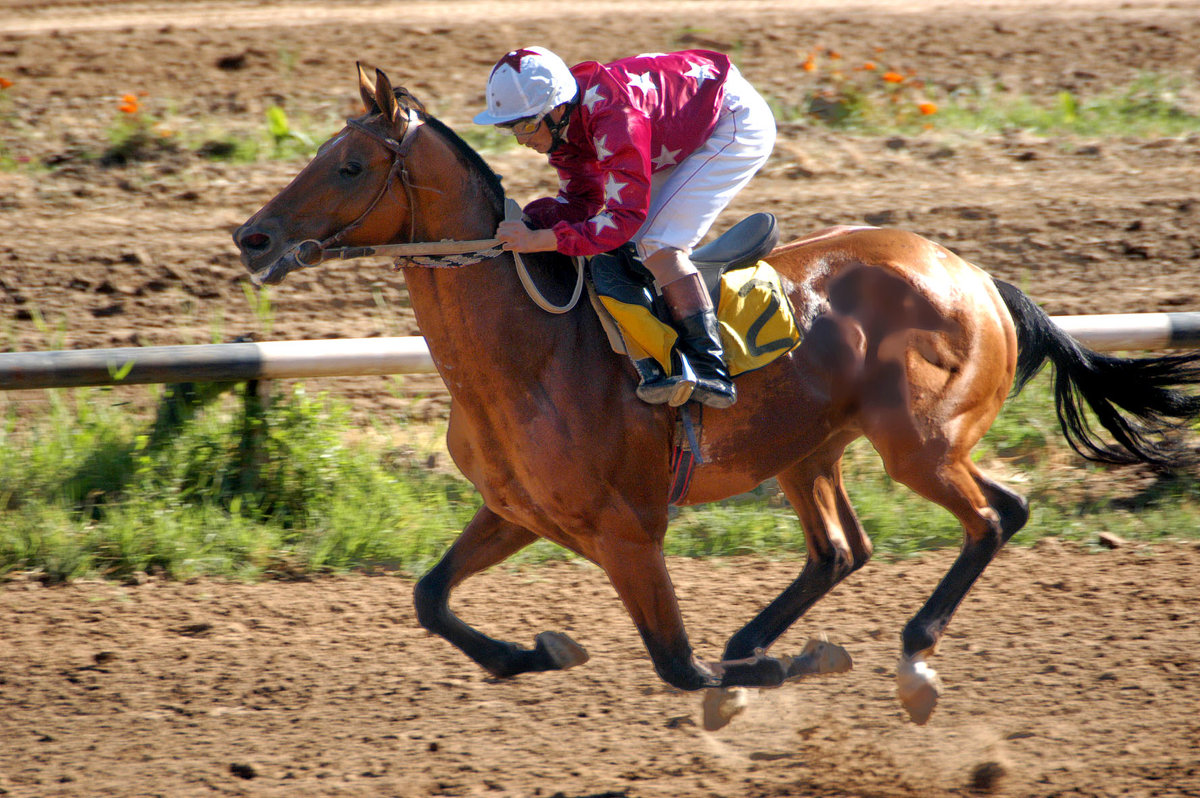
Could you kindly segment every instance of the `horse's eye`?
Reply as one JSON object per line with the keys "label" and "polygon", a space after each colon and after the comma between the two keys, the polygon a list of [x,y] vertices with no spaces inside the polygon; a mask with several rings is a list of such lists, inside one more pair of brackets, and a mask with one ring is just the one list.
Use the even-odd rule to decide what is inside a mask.
{"label": "horse's eye", "polygon": [[363,170],[362,165],[357,162],[349,161],[342,165],[339,170],[339,174],[344,177],[350,178],[355,177],[362,173]]}

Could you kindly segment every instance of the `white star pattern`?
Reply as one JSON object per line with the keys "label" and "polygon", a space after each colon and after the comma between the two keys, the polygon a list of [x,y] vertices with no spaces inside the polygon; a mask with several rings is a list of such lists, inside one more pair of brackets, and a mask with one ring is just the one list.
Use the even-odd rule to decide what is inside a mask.
{"label": "white star pattern", "polygon": [[620,198],[621,190],[629,184],[625,182],[621,182],[617,180],[614,173],[609,172],[605,186],[605,199],[606,205],[612,203],[620,203]]}
{"label": "white star pattern", "polygon": [[565,178],[560,174],[558,183],[559,185],[558,192],[554,199],[560,204],[569,204],[570,202],[567,196],[570,182],[569,178]]}
{"label": "white star pattern", "polygon": [[594,144],[598,161],[603,161],[612,156],[612,152],[606,148],[606,144],[607,134],[594,140]]}
{"label": "white star pattern", "polygon": [[680,149],[669,151],[666,146],[662,145],[661,153],[651,161],[655,168],[660,169],[677,164],[677,157],[681,151]]}
{"label": "white star pattern", "polygon": [[654,86],[649,72],[638,75],[631,75],[628,83],[629,89],[640,88],[644,94],[649,94],[654,91]]}
{"label": "white star pattern", "polygon": [[701,85],[708,79],[714,78],[715,74],[713,66],[709,64],[698,63],[690,64],[690,69],[683,75],[697,79],[697,85]]}
{"label": "white star pattern", "polygon": [[603,229],[608,228],[616,229],[617,227],[610,214],[606,212],[601,212],[590,219],[589,222],[594,225],[596,234],[599,234]]}
{"label": "white star pattern", "polygon": [[581,103],[587,107],[589,113],[593,113],[595,104],[605,101],[607,98],[600,93],[600,88],[597,84],[588,88]]}

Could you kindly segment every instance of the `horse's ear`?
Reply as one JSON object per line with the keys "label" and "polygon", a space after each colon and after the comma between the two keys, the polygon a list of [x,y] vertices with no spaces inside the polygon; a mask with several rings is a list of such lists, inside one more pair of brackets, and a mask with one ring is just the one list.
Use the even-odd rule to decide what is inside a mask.
{"label": "horse's ear", "polygon": [[376,107],[376,93],[374,83],[368,71],[363,67],[361,63],[356,62],[356,66],[358,73],[360,93],[363,101],[365,110],[369,112],[373,111]]}
{"label": "horse's ear", "polygon": [[394,123],[398,117],[399,107],[390,81],[385,73],[377,67],[375,86],[375,104],[386,119]]}

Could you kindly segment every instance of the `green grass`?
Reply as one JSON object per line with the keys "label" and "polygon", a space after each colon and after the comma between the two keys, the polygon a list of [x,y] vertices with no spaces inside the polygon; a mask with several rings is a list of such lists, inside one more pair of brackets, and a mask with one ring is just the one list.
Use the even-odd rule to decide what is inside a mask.
{"label": "green grass", "polygon": [[[936,84],[905,76],[903,82],[892,84],[881,81],[882,70],[866,72],[821,72],[802,78],[802,93],[799,102],[786,103],[776,98],[769,100],[779,121],[803,120],[836,129],[878,135],[934,129],[943,131],[985,133],[1017,129],[1045,135],[1165,137],[1200,131],[1200,87],[1193,78],[1146,72],[1127,84],[1082,95],[1063,90],[1038,96],[986,83],[947,90]],[[920,110],[921,103],[932,103],[937,110],[924,115]]]}
{"label": "green grass", "polygon": [[201,574],[232,576],[321,571],[368,563],[410,569],[425,568],[472,515],[479,502],[468,483],[404,464],[387,466],[384,449],[351,444],[345,408],[297,389],[261,417],[246,411],[242,403],[228,399],[179,426],[155,430],[152,423],[129,416],[121,404],[106,404],[103,391],[54,392],[44,417],[20,423],[11,412],[0,435],[0,508],[0,570],[42,570],[54,581],[90,573],[119,578],[140,571],[179,577]]}
{"label": "green grass", "polygon": [[[176,424],[137,416],[103,390],[49,392],[46,410],[33,419],[9,413],[0,432],[0,572],[40,571],[51,581],[92,574],[118,579],[145,571],[177,578],[204,575],[238,578],[291,576],[357,567],[381,567],[420,574],[440,555],[481,504],[472,487],[458,476],[425,469],[423,452],[404,454],[389,441],[406,430],[363,428],[350,423],[347,408],[329,397],[310,395],[300,386],[261,415],[231,394]],[[1200,537],[1200,489],[1192,477],[1157,478],[1143,471],[1113,473],[1086,464],[1067,450],[1054,420],[1048,381],[1043,375],[1008,406],[976,452],[983,465],[1029,497],[1034,516],[1015,544],[1051,535],[1092,543],[1103,530],[1137,541]],[[801,557],[805,546],[797,520],[771,481],[756,491],[718,504],[680,509],[668,536],[668,554],[694,557],[741,555]],[[847,450],[846,487],[879,556],[896,558],[961,542],[958,524],[948,513],[887,478],[870,446],[860,441]],[[519,555],[524,562],[567,557],[564,551],[542,542]]]}
{"label": "green grass", "polygon": [[[1195,100],[1187,101],[1189,84],[1182,78],[1146,73],[1128,85],[1108,90],[1092,96],[1079,96],[1065,90],[1049,97],[1036,98],[983,88],[953,93],[931,119],[937,128],[992,131],[1013,128],[1027,129],[1042,134],[1071,134],[1087,137],[1118,135],[1149,137],[1175,136],[1200,130],[1200,109]],[[1194,96],[1198,88],[1193,84],[1190,88]]]}

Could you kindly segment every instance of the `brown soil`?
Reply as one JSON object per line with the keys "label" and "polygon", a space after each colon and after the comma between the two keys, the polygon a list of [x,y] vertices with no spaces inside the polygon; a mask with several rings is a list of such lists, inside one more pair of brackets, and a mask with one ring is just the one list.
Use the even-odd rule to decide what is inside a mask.
{"label": "brown soil", "polygon": [[[446,644],[417,630],[405,579],[356,577],[266,585],[85,583],[54,589],[23,581],[0,587],[0,795],[161,795],[868,796],[965,794],[972,790],[1014,795],[1200,795],[1200,550],[1186,545],[1097,553],[1052,544],[1003,554],[965,602],[937,661],[948,691],[927,728],[908,724],[892,695],[899,630],[949,565],[949,552],[898,565],[875,563],[811,612],[779,646],[796,651],[812,633],[826,632],[857,658],[854,672],[762,694],[727,730],[710,735],[696,726],[697,698],[669,691],[656,678],[628,620],[599,572],[575,564],[486,574],[463,587],[456,606],[489,632],[526,643],[544,627],[570,632],[594,657],[578,671],[494,682]],[[298,274],[273,292],[272,326],[254,317],[229,233],[294,174],[295,163],[224,164],[169,150],[124,166],[100,167],[80,154],[103,151],[122,94],[143,92],[144,108],[195,141],[224,130],[262,130],[264,108],[281,103],[300,128],[356,112],[355,59],[383,67],[452,125],[464,124],[481,100],[482,79],[496,55],[517,44],[549,43],[571,61],[696,45],[728,49],[766,94],[794,103],[799,65],[815,44],[836,48],[850,66],[871,60],[945,84],[989,80],[1038,92],[1102,90],[1149,70],[1198,78],[1200,15],[1194,2],[983,2],[968,7],[936,2],[711,2],[412,2],[80,2],[0,1],[0,76],[13,82],[0,101],[3,146],[13,159],[56,162],[54,170],[0,172],[0,313],[12,349],[204,342],[249,333],[280,339],[416,334],[402,284],[380,260]],[[1196,171],[1200,137],[1067,143],[1018,133],[988,136],[849,137],[789,122],[770,163],[727,215],[769,208],[793,235],[832,223],[867,221],[906,227],[946,243],[1060,314],[1194,309],[1200,298],[1193,274],[1200,257]],[[797,563],[675,562],[672,566],[697,648],[707,656],[797,571]],[[440,414],[437,380],[408,377],[401,397],[380,377],[323,383],[365,408]],[[537,157],[509,150],[489,157],[514,197],[531,198],[554,184]],[[38,395],[11,394],[4,402],[37,403]]]}
{"label": "brown soil", "polygon": [[[588,648],[593,660],[576,670],[496,681],[416,624],[408,579],[363,576],[284,584],[83,583],[48,589],[33,581],[0,587],[0,789],[17,796],[343,795],[662,796],[933,796],[969,794],[973,780],[988,778],[996,794],[1019,796],[1200,795],[1200,548],[1179,546],[1091,554],[1050,541],[1035,548],[1005,550],[965,601],[936,661],[947,689],[929,725],[914,727],[894,699],[898,631],[950,564],[950,551],[902,564],[872,564],[813,610],[777,647],[796,654],[808,636],[825,632],[855,657],[855,670],[757,694],[746,712],[720,733],[702,731],[698,697],[673,691],[658,680],[622,607],[598,569],[571,564],[489,572],[463,585],[455,609],[493,635],[528,644],[541,629],[565,630]],[[696,648],[714,656],[728,636],[796,575],[796,563],[675,561],[671,568]]]}

